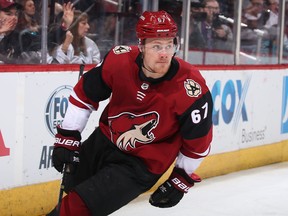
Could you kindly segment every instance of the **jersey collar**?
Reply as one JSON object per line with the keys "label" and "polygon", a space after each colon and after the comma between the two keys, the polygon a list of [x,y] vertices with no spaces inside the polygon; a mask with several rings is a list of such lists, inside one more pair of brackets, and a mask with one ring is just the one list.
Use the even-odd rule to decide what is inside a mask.
{"label": "jersey collar", "polygon": [[170,67],[168,71],[163,77],[154,79],[155,78],[148,77],[147,78],[142,69],[143,61],[141,54],[141,53],[137,56],[136,61],[137,66],[138,64],[139,70],[139,77],[141,81],[145,81],[151,83],[159,83],[166,80],[171,80],[176,74],[179,68],[179,64],[177,60],[174,57],[172,58]]}

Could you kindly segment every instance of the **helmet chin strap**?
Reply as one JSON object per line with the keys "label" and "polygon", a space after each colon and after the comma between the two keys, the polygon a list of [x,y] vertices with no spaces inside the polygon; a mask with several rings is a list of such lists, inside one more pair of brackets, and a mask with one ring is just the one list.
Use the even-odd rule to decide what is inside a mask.
{"label": "helmet chin strap", "polygon": [[157,73],[151,69],[149,69],[145,66],[143,60],[142,63],[142,67],[151,73]]}
{"label": "helmet chin strap", "polygon": [[143,56],[144,58],[143,50],[143,46],[144,45],[140,44],[138,46],[140,53],[141,51],[142,57],[142,65],[141,66],[149,72],[152,73],[157,73],[151,69],[149,69],[144,65]]}

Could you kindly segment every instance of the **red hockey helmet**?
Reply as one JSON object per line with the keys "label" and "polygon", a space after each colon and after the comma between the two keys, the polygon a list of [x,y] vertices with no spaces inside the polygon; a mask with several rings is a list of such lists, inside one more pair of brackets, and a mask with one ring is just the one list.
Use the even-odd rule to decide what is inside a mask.
{"label": "red hockey helmet", "polygon": [[178,29],[176,24],[172,17],[167,12],[162,10],[162,11],[153,12],[145,11],[140,17],[136,27],[136,33],[141,43],[142,40],[148,38],[169,37],[175,38],[177,34]]}

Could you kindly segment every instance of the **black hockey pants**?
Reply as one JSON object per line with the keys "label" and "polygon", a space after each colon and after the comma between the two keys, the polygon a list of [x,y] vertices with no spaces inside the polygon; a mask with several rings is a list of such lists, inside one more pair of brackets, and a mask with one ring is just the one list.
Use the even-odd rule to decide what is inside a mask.
{"label": "black hockey pants", "polygon": [[123,153],[106,138],[98,127],[83,144],[80,153],[80,162],[74,179],[76,187],[73,189],[77,192],[88,207],[93,216],[107,216],[136,198],[136,197],[150,189],[157,181],[160,177],[160,175],[156,175],[149,172],[143,162],[139,159],[133,156]]}

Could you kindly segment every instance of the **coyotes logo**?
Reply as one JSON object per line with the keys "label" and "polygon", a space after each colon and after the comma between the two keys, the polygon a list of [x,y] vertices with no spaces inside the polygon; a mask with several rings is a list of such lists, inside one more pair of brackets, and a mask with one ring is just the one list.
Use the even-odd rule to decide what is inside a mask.
{"label": "coyotes logo", "polygon": [[123,45],[119,45],[121,46],[115,46],[115,48],[113,50],[114,53],[118,55],[119,54],[121,54],[126,53],[131,51],[131,47]]}
{"label": "coyotes logo", "polygon": [[129,151],[136,148],[136,144],[139,143],[144,144],[151,143],[155,138],[152,130],[157,127],[159,120],[159,114],[156,112],[150,112],[138,115],[128,112],[124,112],[116,116],[109,117],[109,125],[111,133],[111,140],[116,144],[118,148],[125,151]]}
{"label": "coyotes logo", "polygon": [[186,81],[184,81],[184,86],[186,90],[187,95],[191,97],[198,97],[201,93],[201,87],[198,83],[191,79],[186,79]]}

